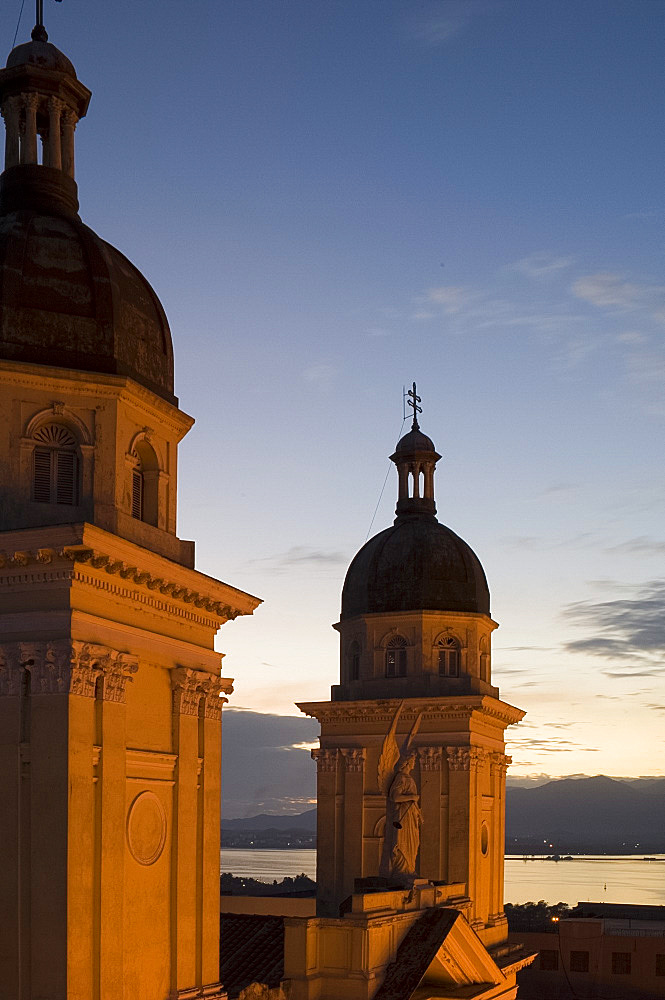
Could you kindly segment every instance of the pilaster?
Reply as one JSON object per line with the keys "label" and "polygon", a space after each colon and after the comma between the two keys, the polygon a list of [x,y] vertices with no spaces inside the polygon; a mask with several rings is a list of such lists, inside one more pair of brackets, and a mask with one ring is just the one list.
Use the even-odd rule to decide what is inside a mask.
{"label": "pilaster", "polygon": [[344,763],[343,865],[341,876],[341,899],[352,893],[355,879],[363,873],[363,859],[364,813],[363,804],[365,760],[366,752],[365,748],[341,748],[340,752]]}
{"label": "pilaster", "polygon": [[317,765],[317,881],[318,897],[322,910],[327,911],[332,908],[332,902],[339,876],[337,844],[337,807],[336,803],[337,793],[338,767],[341,756],[339,750],[335,747],[314,749],[310,752]]}
{"label": "pilaster", "polygon": [[441,791],[442,765],[443,752],[440,746],[419,746],[417,750],[420,770],[421,809],[423,816],[423,822],[420,852],[419,872],[421,877],[436,881],[445,877],[441,872],[442,848]]}

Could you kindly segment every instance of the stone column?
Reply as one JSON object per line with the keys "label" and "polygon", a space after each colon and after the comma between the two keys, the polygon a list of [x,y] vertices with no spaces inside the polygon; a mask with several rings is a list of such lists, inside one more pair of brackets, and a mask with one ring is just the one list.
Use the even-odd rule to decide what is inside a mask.
{"label": "stone column", "polygon": [[353,892],[355,878],[364,876],[363,855],[364,819],[363,801],[364,785],[364,768],[366,752],[364,748],[342,748],[341,753],[345,763],[344,786],[343,847],[343,866],[339,883],[339,903]]}
{"label": "stone column", "polygon": [[423,824],[421,829],[419,871],[420,876],[435,881],[443,879],[446,875],[442,871],[441,787],[442,747],[422,746],[417,748],[420,770],[420,795]]}
{"label": "stone column", "polygon": [[48,151],[47,162],[48,166],[58,169],[62,169],[61,140],[60,128],[61,116],[64,105],[62,101],[54,97],[49,97],[48,104],[49,124],[47,150]]}
{"label": "stone column", "polygon": [[61,115],[62,129],[62,168],[65,173],[73,179],[75,175],[75,143],[74,139],[75,129],[78,120],[76,115],[72,110],[65,107]]}
{"label": "stone column", "polygon": [[5,122],[6,135],[5,154],[5,169],[18,165],[20,158],[20,150],[19,127],[20,112],[18,99],[14,97],[7,99],[2,106],[1,112]]}
{"label": "stone column", "polygon": [[173,692],[173,751],[177,756],[174,793],[172,831],[172,872],[174,905],[171,912],[174,977],[173,989],[191,988],[197,981],[197,955],[201,949],[197,939],[197,889],[199,862],[197,855],[199,818],[198,799],[199,706],[202,695],[198,683],[198,671],[178,668],[171,673],[171,681]]}
{"label": "stone column", "polygon": [[318,907],[323,915],[331,915],[337,912],[334,906],[334,898],[338,877],[339,860],[337,856],[337,809],[336,804],[338,763],[340,756],[338,748],[318,748],[310,752],[317,765],[317,895]]}
{"label": "stone column", "polygon": [[24,96],[25,120],[25,130],[21,152],[21,163],[26,164],[38,164],[37,141],[37,133],[36,116],[39,103],[39,97],[35,94],[28,94]]}

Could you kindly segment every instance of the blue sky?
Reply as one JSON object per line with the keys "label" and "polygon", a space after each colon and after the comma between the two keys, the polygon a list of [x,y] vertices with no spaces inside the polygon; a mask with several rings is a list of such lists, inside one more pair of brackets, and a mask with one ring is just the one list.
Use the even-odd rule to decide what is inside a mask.
{"label": "blue sky", "polygon": [[[344,571],[366,536],[402,422],[402,385],[416,379],[423,402],[422,425],[443,455],[435,483],[440,518],[471,543],[486,568],[496,621],[493,670],[503,698],[529,711],[513,735],[514,774],[663,774],[665,703],[665,483],[664,476],[665,384],[664,3],[560,0],[200,0],[45,2],[49,38],[69,55],[94,98],[77,131],[77,168],[82,218],[145,271],[165,305],[175,341],[177,389],[182,407],[198,421],[180,448],[180,535],[197,541],[197,567],[265,598],[254,617],[227,625],[219,636],[226,674],[236,678],[235,707],[295,715],[295,700],[326,699],[337,670],[336,620]],[[391,473],[371,531],[392,521],[397,483]],[[9,51],[21,3],[13,0],[0,11],[0,33]],[[18,40],[27,38],[34,14],[27,0]]]}

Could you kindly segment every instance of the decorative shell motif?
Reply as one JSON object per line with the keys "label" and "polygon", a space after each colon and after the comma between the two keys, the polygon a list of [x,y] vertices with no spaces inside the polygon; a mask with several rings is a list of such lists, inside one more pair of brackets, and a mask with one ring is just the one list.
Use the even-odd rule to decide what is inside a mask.
{"label": "decorative shell motif", "polygon": [[76,446],[76,440],[68,429],[61,425],[57,424],[48,424],[39,428],[33,435],[34,440],[52,447],[64,448],[65,447],[71,448]]}

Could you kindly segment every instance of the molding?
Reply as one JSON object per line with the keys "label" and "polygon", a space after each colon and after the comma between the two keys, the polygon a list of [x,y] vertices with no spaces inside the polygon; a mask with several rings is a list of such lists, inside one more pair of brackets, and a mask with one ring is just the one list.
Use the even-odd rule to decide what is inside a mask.
{"label": "molding", "polygon": [[[507,726],[518,722],[525,716],[525,712],[490,696],[479,695],[458,699],[447,697],[420,699],[405,699],[400,719],[404,722],[414,722],[421,713],[424,721],[439,721],[443,718],[451,720],[469,719],[474,713],[497,720]],[[318,720],[323,724],[376,723],[391,723],[395,713],[402,701],[397,699],[380,700],[297,703],[297,707],[305,714]]]}
{"label": "molding", "polygon": [[166,782],[172,785],[178,755],[156,751],[152,751],[127,748],[126,755],[126,775],[128,780],[142,780],[148,782]]}
{"label": "molding", "polygon": [[94,442],[84,421],[67,405],[57,401],[53,401],[50,406],[41,410],[33,415],[25,426],[21,440],[21,444],[35,445],[33,435],[42,425],[52,423],[61,424],[68,427],[73,431],[79,446],[93,446]]}
{"label": "molding", "polygon": [[[191,589],[105,553],[100,549],[89,548],[84,545],[69,545],[59,548],[44,547],[0,552],[0,587],[73,581],[114,594],[121,598],[140,602],[155,609],[217,629],[219,625],[249,612],[215,599],[198,590]],[[91,569],[102,570],[110,578],[91,572]],[[132,585],[143,589],[137,592]],[[208,614],[197,614],[197,610]]]}
{"label": "molding", "polygon": [[2,359],[0,363],[0,382],[22,386],[42,392],[57,393],[59,397],[76,395],[89,400],[93,396],[96,402],[106,399],[130,404],[154,422],[155,412],[159,414],[161,426],[175,434],[179,442],[194,424],[194,419],[176,406],[163,399],[127,376],[84,372],[58,368],[54,366],[34,365],[24,362],[13,362]]}

